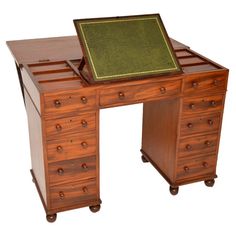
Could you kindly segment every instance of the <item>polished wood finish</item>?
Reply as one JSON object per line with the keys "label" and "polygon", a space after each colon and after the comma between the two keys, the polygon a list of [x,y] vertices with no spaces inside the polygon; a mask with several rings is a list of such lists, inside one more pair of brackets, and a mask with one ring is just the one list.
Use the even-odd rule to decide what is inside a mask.
{"label": "polished wood finish", "polygon": [[56,221],[56,213],[63,211],[88,206],[92,212],[96,212],[100,209],[99,150],[99,109],[139,103],[144,103],[143,110],[142,161],[151,163],[170,184],[170,194],[177,195],[180,185],[201,181],[204,181],[207,186],[213,186],[216,175],[216,168],[225,97],[227,85],[228,70],[193,51],[188,47],[172,39],[171,41],[182,68],[183,74],[147,78],[143,80],[139,79],[131,81],[89,85],[80,75],[78,68],[83,62],[81,50],[76,36],[54,38],[13,41],[7,43],[15,59],[19,76],[23,91],[28,118],[31,152],[32,168],[31,173],[46,212],[46,217],[49,222]]}

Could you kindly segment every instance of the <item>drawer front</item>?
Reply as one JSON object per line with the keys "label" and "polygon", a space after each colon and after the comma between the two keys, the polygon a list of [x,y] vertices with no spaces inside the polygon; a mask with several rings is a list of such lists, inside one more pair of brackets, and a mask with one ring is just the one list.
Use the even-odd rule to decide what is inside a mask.
{"label": "drawer front", "polygon": [[182,159],[178,161],[177,174],[176,178],[177,180],[197,178],[203,178],[209,176],[215,176],[216,166],[216,156],[205,156],[201,157],[188,159]]}
{"label": "drawer front", "polygon": [[191,156],[201,154],[205,154],[213,152],[215,153],[217,149],[217,134],[211,134],[209,135],[205,135],[197,136],[186,138],[184,138],[180,140],[179,149],[179,157]]}
{"label": "drawer front", "polygon": [[191,98],[191,97],[183,99],[183,112],[182,110],[183,115],[191,115],[196,113],[207,112],[215,112],[219,111],[223,109],[224,97],[223,95],[217,95],[219,96],[200,97],[194,98],[196,97]]}
{"label": "drawer front", "polygon": [[224,92],[226,89],[227,80],[223,74],[211,74],[209,75],[200,75],[187,77],[184,81],[184,93],[196,93],[205,92],[203,93],[210,92]]}
{"label": "drawer front", "polygon": [[87,156],[92,155],[96,153],[96,135],[93,133],[89,134],[83,135],[70,136],[69,138],[65,139],[55,140],[51,140],[47,142],[47,147],[48,161],[50,162],[64,160],[69,159],[73,159],[77,158],[81,156]]}
{"label": "drawer front", "polygon": [[68,182],[71,182],[80,180],[84,179],[95,178],[96,176],[96,157],[94,156],[90,156],[92,157],[88,157],[63,161],[58,162],[50,163],[48,168],[50,185],[61,184]]}
{"label": "drawer front", "polygon": [[83,203],[98,199],[97,198],[97,194],[96,181],[95,179],[90,179],[92,180],[83,181],[72,183],[62,185],[58,185],[50,188],[50,199],[51,207],[52,209],[66,207],[72,206]]}
{"label": "drawer front", "polygon": [[191,117],[183,119],[182,118],[181,125],[181,129],[180,133],[181,137],[185,135],[189,135],[201,132],[209,132],[216,131],[219,129],[220,121],[220,115],[219,113],[217,114],[210,115],[204,116],[198,115],[195,117]]}
{"label": "drawer front", "polygon": [[178,80],[177,81],[173,81],[143,85],[139,85],[123,87],[103,90],[101,90],[100,95],[100,106],[104,106],[121,105],[133,103],[146,101],[160,99],[179,94],[181,90],[181,82],[182,81]]}
{"label": "drawer front", "polygon": [[46,134],[47,140],[58,138],[60,138],[68,134],[74,133],[78,133],[95,130],[95,113],[88,113],[81,115],[77,116],[64,118],[51,120],[48,120],[44,123],[46,123]]}
{"label": "drawer front", "polygon": [[55,95],[45,95],[44,98],[45,102],[44,103],[44,111],[46,116],[48,115],[52,116],[71,112],[71,113],[75,112],[91,110],[96,108],[96,97],[95,92],[86,93],[85,91],[83,92],[71,93],[67,93]]}

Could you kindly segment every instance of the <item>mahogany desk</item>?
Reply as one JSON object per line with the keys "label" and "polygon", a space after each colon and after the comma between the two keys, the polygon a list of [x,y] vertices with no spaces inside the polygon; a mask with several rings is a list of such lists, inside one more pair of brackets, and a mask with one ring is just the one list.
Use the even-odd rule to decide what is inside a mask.
{"label": "mahogany desk", "polygon": [[216,168],[224,103],[227,84],[228,70],[193,51],[188,47],[174,40],[172,43],[184,73],[180,75],[121,82],[99,85],[89,85],[80,77],[77,69],[82,55],[78,40],[76,36],[54,38],[11,41],[7,43],[15,59],[22,92],[27,110],[31,151],[32,168],[31,172],[46,212],[48,222],[56,221],[56,212],[88,206],[93,213],[100,209],[99,174],[99,110],[103,108],[139,103],[143,103],[143,122],[142,145],[141,149],[143,162],[150,162],[167,181],[170,185],[170,192],[174,195],[178,193],[178,186],[198,181],[205,181],[206,186],[213,186],[216,175]]}

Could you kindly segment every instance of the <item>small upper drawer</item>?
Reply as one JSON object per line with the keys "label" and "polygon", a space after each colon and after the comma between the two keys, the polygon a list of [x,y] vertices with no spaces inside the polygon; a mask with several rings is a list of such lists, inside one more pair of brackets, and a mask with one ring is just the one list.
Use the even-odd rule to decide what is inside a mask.
{"label": "small upper drawer", "polygon": [[51,140],[47,142],[47,150],[48,160],[49,162],[73,159],[80,157],[85,156],[96,154],[96,137],[95,133],[89,133],[91,134],[76,135],[72,136],[72,135],[67,138],[55,140]]}
{"label": "small upper drawer", "polygon": [[204,116],[203,116],[200,114],[194,117],[190,117],[182,119],[181,123],[181,127],[180,134],[181,136],[195,134],[195,133],[204,132],[210,132],[215,131],[219,129],[220,121],[220,114],[218,113],[216,114],[212,114]]}
{"label": "small upper drawer", "polygon": [[184,138],[180,140],[179,149],[179,157],[191,156],[201,154],[212,153],[210,152],[215,153],[217,149],[217,134],[208,134],[210,135],[193,136],[195,137]]}
{"label": "small upper drawer", "polygon": [[221,111],[219,110],[223,109],[224,100],[224,96],[222,95],[216,95],[218,96],[200,97],[196,97],[198,98],[192,97],[184,98],[183,101],[183,115],[191,115],[197,113],[206,112],[210,111],[209,112]]}
{"label": "small upper drawer", "polygon": [[65,113],[71,113],[75,112],[91,110],[96,108],[96,96],[95,92],[91,92],[81,91],[82,92],[72,93],[60,93],[57,95],[50,95],[46,94],[44,97],[44,112],[46,116],[46,118],[48,114],[49,119],[52,116],[62,115]]}
{"label": "small upper drawer", "polygon": [[170,96],[178,95],[180,93],[181,89],[181,81],[179,80],[175,80],[177,81],[172,81],[155,83],[142,85],[135,85],[131,86],[107,89],[101,90],[100,95],[100,106],[105,107],[117,105],[123,105],[133,103],[141,102],[145,101],[161,99]]}
{"label": "small upper drawer", "polygon": [[220,74],[211,74],[209,75],[203,75],[191,76],[187,77],[184,81],[184,93],[196,93],[205,92],[203,93],[212,92],[224,92],[226,89],[227,80],[224,75]]}
{"label": "small upper drawer", "polygon": [[95,113],[85,113],[87,114],[82,114],[77,116],[64,118],[51,120],[48,120],[44,123],[46,123],[46,136],[47,140],[53,139],[60,138],[68,134],[75,133],[79,133],[87,131],[90,131],[95,129],[95,123],[96,117]]}
{"label": "small upper drawer", "polygon": [[92,157],[87,157],[58,162],[50,163],[49,166],[49,177],[50,185],[60,184],[68,182],[71,182],[79,180],[92,178],[96,177],[96,157],[94,156],[90,156]]}

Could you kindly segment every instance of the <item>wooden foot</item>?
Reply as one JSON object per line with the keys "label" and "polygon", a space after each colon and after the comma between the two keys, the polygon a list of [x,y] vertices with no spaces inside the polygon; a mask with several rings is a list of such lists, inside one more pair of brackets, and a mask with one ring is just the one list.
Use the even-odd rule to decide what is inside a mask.
{"label": "wooden foot", "polygon": [[99,211],[101,206],[100,207],[100,203],[99,205],[91,206],[89,206],[90,211],[94,213],[95,213]]}
{"label": "wooden foot", "polygon": [[173,195],[177,195],[179,190],[179,187],[173,187],[171,185],[169,189],[171,194]]}
{"label": "wooden foot", "polygon": [[215,180],[213,179],[209,179],[211,180],[205,180],[204,182],[207,187],[213,187],[215,182]]}
{"label": "wooden foot", "polygon": [[49,215],[46,215],[46,218],[48,222],[52,223],[56,221],[57,215],[58,214],[53,214]]}
{"label": "wooden foot", "polygon": [[145,163],[149,162],[142,154],[141,158],[143,163]]}

